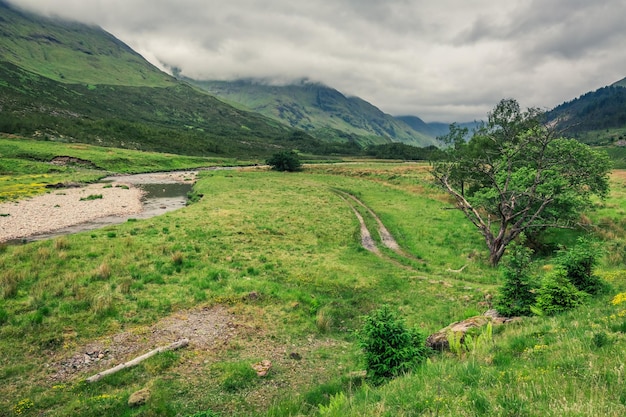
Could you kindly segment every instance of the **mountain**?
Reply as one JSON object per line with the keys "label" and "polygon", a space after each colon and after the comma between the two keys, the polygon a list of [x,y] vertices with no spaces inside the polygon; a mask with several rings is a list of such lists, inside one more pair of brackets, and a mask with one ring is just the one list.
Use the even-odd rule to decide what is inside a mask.
{"label": "mountain", "polygon": [[22,12],[0,0],[0,59],[10,62],[23,69],[57,81],[63,82],[136,86],[168,86],[174,83],[175,79],[156,68],[118,39],[98,27],[72,22],[46,18],[30,13]]}
{"label": "mountain", "polygon": [[342,152],[342,145],[328,145],[262,115],[230,106],[201,90],[160,71],[123,43],[101,28],[43,17],[21,11],[0,0],[0,132],[53,140],[90,143],[136,149],[199,155],[207,154],[245,157],[264,156],[281,149],[295,149],[317,153]]}
{"label": "mountain", "polygon": [[415,130],[405,123],[387,114],[368,102],[357,97],[348,97],[336,90],[322,84],[303,81],[297,84],[282,86],[271,85],[254,80],[219,81],[194,80],[185,78],[189,82],[230,103],[235,103],[296,128],[301,129],[319,139],[330,141],[344,141],[355,140],[363,145],[397,142],[423,147],[436,144],[434,137]]}
{"label": "mountain", "polygon": [[[450,125],[451,124],[439,122],[433,122],[427,123],[415,116],[396,116],[396,118],[402,121],[415,130],[436,138],[448,134]],[[481,122],[476,121],[472,122],[457,123],[458,127],[467,128],[470,132],[478,127]]]}
{"label": "mountain", "polygon": [[547,113],[547,118],[568,135],[590,144],[599,145],[609,144],[623,138],[626,131],[626,87],[626,78],[613,84],[582,95],[575,99],[564,103],[556,107]]}
{"label": "mountain", "polygon": [[626,87],[626,78],[623,79],[612,84],[612,86],[617,87]]}

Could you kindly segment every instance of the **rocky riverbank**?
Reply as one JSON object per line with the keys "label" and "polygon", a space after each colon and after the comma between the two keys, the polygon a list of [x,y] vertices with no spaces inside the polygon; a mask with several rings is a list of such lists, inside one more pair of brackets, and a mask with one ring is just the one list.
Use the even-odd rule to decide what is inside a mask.
{"label": "rocky riverbank", "polygon": [[0,204],[0,242],[24,238],[35,235],[49,232],[103,217],[114,215],[127,215],[142,212],[142,191],[128,183],[120,182],[106,183],[92,184],[85,187],[53,190],[46,194],[19,201]]}

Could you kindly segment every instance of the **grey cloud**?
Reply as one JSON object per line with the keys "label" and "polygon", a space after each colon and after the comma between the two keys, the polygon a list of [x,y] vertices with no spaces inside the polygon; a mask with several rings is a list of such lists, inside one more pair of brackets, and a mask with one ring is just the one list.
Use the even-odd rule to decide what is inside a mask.
{"label": "grey cloud", "polygon": [[541,0],[510,2],[491,0],[388,0],[310,0],[306,2],[268,0],[261,3],[255,0],[69,0],[10,0],[15,4],[44,13],[57,15],[99,25],[128,44],[158,66],[180,68],[184,74],[199,78],[229,79],[258,77],[274,82],[288,82],[305,78],[324,83],[346,93],[364,98],[388,113],[418,115],[426,120],[459,121],[482,118],[502,97],[515,97],[525,106],[549,107],[622,78],[626,67],[626,37],[622,22],[626,7],[622,0],[591,1],[575,0]]}

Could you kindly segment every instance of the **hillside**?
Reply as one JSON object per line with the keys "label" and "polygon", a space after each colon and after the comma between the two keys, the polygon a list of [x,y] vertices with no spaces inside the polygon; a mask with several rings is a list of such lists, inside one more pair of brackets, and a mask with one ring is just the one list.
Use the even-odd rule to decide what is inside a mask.
{"label": "hillside", "polygon": [[582,95],[575,99],[564,103],[556,107],[547,113],[548,120],[557,123],[558,127],[568,135],[593,145],[608,145],[625,138],[626,126],[626,78],[613,84]]}
{"label": "hillside", "polygon": [[[418,117],[416,116],[396,116],[396,118],[402,121],[415,130],[436,138],[437,137],[445,135],[449,132],[449,124],[438,122],[433,122],[427,123]],[[478,126],[479,122],[475,121],[473,122],[458,123],[459,126],[469,129],[471,131]]]}
{"label": "hillside", "polygon": [[18,11],[0,0],[0,51],[0,132],[37,138],[69,142],[81,142],[133,149],[196,155],[213,155],[261,158],[281,148],[316,153],[329,153],[346,151],[341,145],[327,145],[303,133],[253,112],[237,109],[198,89],[176,79],[160,71],[120,41],[102,29],[71,22],[50,19]]}
{"label": "hillside", "polygon": [[238,110],[183,83],[175,83],[168,87],[138,87],[72,84],[60,83],[27,71],[6,62],[0,62],[0,131],[39,138],[69,142],[80,142],[133,149],[196,155],[235,155],[246,156],[264,155],[268,153],[268,142],[277,147],[294,148],[293,137],[303,139],[297,144],[307,149],[306,137],[294,136],[293,131],[284,126],[256,114]]}
{"label": "hillside", "polygon": [[72,22],[51,19],[20,11],[0,0],[0,55],[4,61],[10,62],[24,69],[54,80],[70,83],[81,83],[138,86],[168,86],[175,82],[173,78],[159,70],[122,42],[100,28]]}
{"label": "hillside", "polygon": [[626,78],[623,79],[612,84],[612,86],[618,87],[626,87]]}
{"label": "hillside", "polygon": [[357,97],[348,97],[336,90],[318,83],[302,82],[298,84],[282,86],[269,85],[252,80],[224,81],[208,81],[190,80],[188,81],[231,103],[236,103],[293,127],[301,129],[322,140],[337,141],[346,141],[355,136],[357,141],[364,145],[397,142],[423,147],[436,144],[435,138],[413,129],[405,123],[387,114],[368,102]]}

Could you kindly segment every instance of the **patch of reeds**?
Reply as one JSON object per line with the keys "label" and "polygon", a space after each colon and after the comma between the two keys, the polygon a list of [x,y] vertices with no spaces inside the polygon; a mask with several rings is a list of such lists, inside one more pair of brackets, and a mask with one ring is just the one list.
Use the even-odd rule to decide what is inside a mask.
{"label": "patch of reeds", "polygon": [[17,296],[19,283],[24,279],[23,275],[11,269],[8,269],[0,272],[0,293],[3,299],[8,299]]}
{"label": "patch of reeds", "polygon": [[97,279],[102,280],[106,280],[110,278],[112,273],[111,268],[108,263],[104,262],[97,267],[97,268],[94,273],[94,277]]}
{"label": "patch of reeds", "polygon": [[95,314],[104,314],[110,311],[113,307],[114,301],[114,297],[113,293],[109,290],[102,290],[96,292],[91,298],[90,306],[90,310]]}
{"label": "patch of reeds", "polygon": [[57,250],[66,250],[70,248],[70,246],[69,241],[67,237],[63,236],[64,237],[59,237],[54,240],[54,248]]}
{"label": "patch of reeds", "polygon": [[323,334],[330,332],[333,323],[333,319],[329,312],[323,308],[317,312],[315,321],[316,327],[319,332]]}

